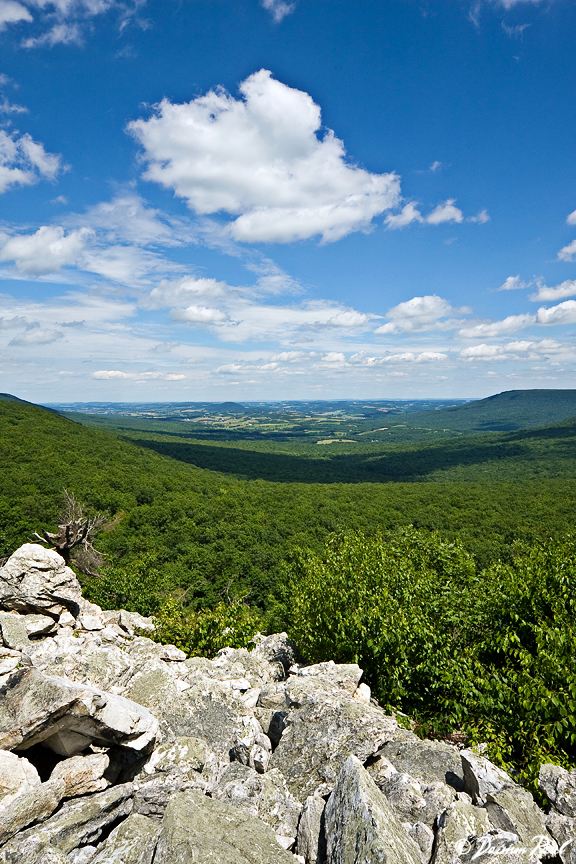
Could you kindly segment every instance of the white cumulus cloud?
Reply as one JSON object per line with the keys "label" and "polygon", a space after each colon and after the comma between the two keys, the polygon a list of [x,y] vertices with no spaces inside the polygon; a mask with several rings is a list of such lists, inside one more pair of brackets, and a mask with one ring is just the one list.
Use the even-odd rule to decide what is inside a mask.
{"label": "white cumulus cloud", "polygon": [[7,238],[0,249],[0,262],[14,262],[18,272],[35,275],[41,275],[56,272],[63,266],[75,263],[86,244],[87,238],[91,233],[89,229],[81,229],[65,235],[63,227],[57,226],[43,226],[33,234],[23,235],[17,235]]}
{"label": "white cumulus cloud", "polygon": [[185,379],[186,375],[182,374],[158,372],[131,372],[127,373],[119,370],[100,370],[92,373],[92,378],[104,380],[123,379],[134,379],[138,381],[155,380],[179,381]]}
{"label": "white cumulus cloud", "polygon": [[227,320],[228,316],[219,309],[207,307],[202,305],[191,305],[184,309],[179,309],[171,311],[171,316],[173,320],[186,322],[194,324],[211,324],[220,323]]}
{"label": "white cumulus cloud", "polygon": [[576,225],[576,210],[569,214],[565,222],[569,225]]}
{"label": "white cumulus cloud", "polygon": [[273,79],[270,72],[263,69],[247,78],[240,86],[241,98],[236,99],[220,88],[183,104],[173,104],[165,98],[156,108],[152,117],[131,122],[127,129],[143,146],[143,158],[147,165],[144,177],[172,190],[187,201],[191,209],[200,214],[223,212],[237,217],[228,227],[234,240],[249,242],[290,242],[320,235],[324,241],[334,241],[354,231],[366,229],[374,217],[398,204],[400,191],[399,180],[395,173],[373,174],[348,161],[343,143],[332,132],[321,128],[320,109],[309,95]]}
{"label": "white cumulus cloud", "polygon": [[415,221],[420,222],[424,222],[420,212],[417,208],[415,202],[408,202],[398,214],[389,214],[384,221],[389,229],[397,229],[405,227]]}
{"label": "white cumulus cloud", "polygon": [[389,310],[385,316],[390,322],[377,328],[373,333],[378,334],[388,334],[406,332],[419,332],[434,329],[450,329],[462,322],[452,320],[448,317],[457,314],[468,314],[471,310],[467,307],[456,309],[445,299],[437,295],[426,295],[416,297],[401,303]]}
{"label": "white cumulus cloud", "polygon": [[430,224],[435,225],[452,222],[459,223],[463,221],[463,214],[461,210],[454,206],[455,199],[448,199],[447,201],[439,205],[427,216],[426,221]]}
{"label": "white cumulus cloud", "polygon": [[538,291],[531,295],[530,299],[535,302],[542,301],[552,301],[576,295],[576,280],[567,280],[554,287],[550,287],[543,284],[538,284]]}
{"label": "white cumulus cloud", "polygon": [[0,0],[0,30],[5,29],[8,25],[23,22],[35,25],[35,35],[22,39],[21,46],[28,49],[46,46],[51,47],[58,44],[82,44],[91,19],[112,9],[116,10],[119,16],[120,32],[129,21],[137,15],[138,10],[147,0],[21,0]]}
{"label": "white cumulus cloud", "polygon": [[530,286],[531,283],[526,283],[522,281],[519,275],[507,277],[503,284],[496,290],[500,291],[513,290],[524,289]]}
{"label": "white cumulus cloud", "polygon": [[529,314],[521,314],[508,316],[503,320],[479,324],[469,327],[463,328],[458,331],[458,335],[465,338],[479,338],[492,337],[506,334],[516,332],[536,323],[536,316]]}
{"label": "white cumulus cloud", "polygon": [[10,133],[4,129],[0,129],[0,194],[15,185],[30,185],[36,183],[42,178],[53,180],[62,168],[60,156],[46,152],[42,144],[34,141],[28,133],[19,136],[17,131]]}
{"label": "white cumulus cloud", "polygon": [[567,300],[557,305],[549,308],[542,307],[538,310],[536,318],[538,324],[545,325],[564,325],[576,323],[576,300]]}
{"label": "white cumulus cloud", "polygon": [[558,253],[558,259],[563,261],[570,262],[574,261],[574,257],[576,254],[576,239],[569,244],[561,249]]}

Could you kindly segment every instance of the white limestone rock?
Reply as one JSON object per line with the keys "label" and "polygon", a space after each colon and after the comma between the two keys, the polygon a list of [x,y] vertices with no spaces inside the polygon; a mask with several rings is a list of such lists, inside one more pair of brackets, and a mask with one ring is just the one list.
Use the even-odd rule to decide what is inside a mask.
{"label": "white limestone rock", "polygon": [[419,846],[410,838],[390,807],[385,797],[371,779],[358,759],[352,755],[343,764],[336,783],[325,809],[325,828],[328,864],[375,864],[379,862],[390,864],[421,864],[421,854]]}
{"label": "white limestone rock", "polygon": [[22,546],[12,555],[0,570],[0,608],[25,613],[33,613],[46,614],[56,619],[67,609],[74,617],[79,614],[82,597],[80,585],[75,575],[59,554],[38,544],[29,543]]}

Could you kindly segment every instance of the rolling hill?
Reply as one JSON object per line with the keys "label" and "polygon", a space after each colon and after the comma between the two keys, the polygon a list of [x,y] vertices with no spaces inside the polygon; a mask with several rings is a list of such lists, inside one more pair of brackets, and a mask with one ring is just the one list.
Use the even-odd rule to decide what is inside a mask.
{"label": "rolling hill", "polygon": [[[576,389],[565,390],[536,389],[507,391],[486,398],[455,407],[409,415],[402,417],[402,424],[409,426],[421,426],[433,429],[447,429],[464,432],[509,431],[548,425],[576,416]],[[389,426],[395,425],[396,418],[389,418]]]}

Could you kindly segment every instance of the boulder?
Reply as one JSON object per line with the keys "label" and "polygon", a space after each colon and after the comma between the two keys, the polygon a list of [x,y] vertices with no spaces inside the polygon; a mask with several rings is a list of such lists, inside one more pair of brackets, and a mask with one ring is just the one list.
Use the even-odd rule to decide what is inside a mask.
{"label": "boulder", "polygon": [[430,861],[434,845],[435,835],[431,828],[427,825],[421,822],[415,822],[410,828],[408,833],[412,840],[416,843],[420,850],[423,864],[427,864]]}
{"label": "boulder", "polygon": [[127,699],[59,678],[47,676],[34,667],[16,671],[6,686],[0,690],[0,748],[24,750],[38,742],[64,756],[76,755],[93,742],[100,746],[119,744],[140,751],[153,742],[158,731],[158,722],[147,709]]}
{"label": "boulder", "polygon": [[167,805],[177,793],[191,789],[199,789],[201,793],[205,794],[208,787],[207,781],[199,775],[191,779],[181,774],[170,774],[168,775],[157,775],[144,781],[138,779],[135,784],[134,803],[134,812],[147,817],[158,823],[162,821]]}
{"label": "boulder", "polygon": [[419,847],[408,835],[392,811],[386,799],[355,756],[350,756],[342,765],[336,784],[325,808],[325,826],[327,857],[328,864],[393,864],[421,864],[421,853]]}
{"label": "boulder", "polygon": [[102,791],[108,787],[109,783],[104,775],[110,764],[109,756],[104,753],[94,753],[84,756],[75,756],[57,763],[50,776],[51,780],[61,779],[65,784],[64,798],[69,798]]}
{"label": "boulder", "polygon": [[132,814],[113,830],[95,857],[90,858],[91,864],[151,864],[160,828],[155,822],[139,814]]}
{"label": "boulder", "polygon": [[167,740],[174,740],[179,737],[193,737],[203,739],[212,751],[228,760],[230,751],[234,747],[237,737],[242,735],[244,727],[243,718],[248,716],[247,709],[235,691],[221,689],[216,681],[206,678],[198,678],[183,691],[180,685],[180,679],[176,678],[165,662],[157,660],[140,664],[124,692],[125,696],[146,707],[158,718],[163,737]]}
{"label": "boulder", "polygon": [[278,844],[271,829],[254,816],[232,805],[205,797],[201,792],[190,790],[175,795],[167,806],[153,864],[193,864],[208,861],[212,864],[294,864],[294,858]]}
{"label": "boulder", "polygon": [[192,737],[178,737],[172,741],[162,743],[156,748],[143,768],[143,774],[150,775],[157,773],[179,773],[191,776],[190,772],[201,773],[204,767],[214,756],[204,740]]}
{"label": "boulder", "polygon": [[[24,861],[28,864],[36,860],[44,848],[49,846],[66,855],[79,847],[96,843],[108,826],[129,815],[132,809],[132,783],[111,787],[103,792],[65,804],[57,813],[43,823],[22,831],[0,850],[0,864],[20,864]],[[64,787],[63,781],[54,781],[60,784]]]}
{"label": "boulder", "polygon": [[378,755],[388,760],[398,771],[407,773],[422,783],[432,783],[438,781],[443,781],[457,791],[464,791],[462,764],[460,753],[455,746],[443,742],[418,739],[415,735],[407,733],[407,740],[399,741],[393,741],[384,745]]}
{"label": "boulder", "polygon": [[58,806],[63,796],[65,788],[64,782],[60,780],[53,780],[36,786],[31,789],[16,796],[5,806],[0,811],[0,845],[6,842],[24,828],[32,823],[42,821],[48,818]]}
{"label": "boulder", "polygon": [[298,826],[296,850],[296,854],[304,858],[307,864],[323,864],[326,858],[326,841],[324,827],[324,813],[326,802],[321,796],[316,794],[308,797],[304,803],[300,820]]}
{"label": "boulder", "polygon": [[116,687],[115,692],[123,691],[134,672],[134,666],[129,655],[117,644],[103,644],[100,635],[76,631],[74,636],[60,633],[53,638],[31,643],[28,653],[34,665],[48,674],[66,678],[77,683],[86,684],[100,689],[109,690]]}
{"label": "boulder", "polygon": [[461,856],[469,847],[469,838],[483,835],[489,831],[491,827],[485,810],[472,804],[471,799],[463,793],[459,793],[459,798],[440,816],[436,842],[434,864],[456,864]]}
{"label": "boulder", "polygon": [[460,754],[461,758],[464,783],[464,790],[472,799],[476,803],[483,803],[486,799],[487,794],[501,791],[505,788],[517,785],[508,774],[493,764],[485,757],[470,750],[462,750]]}
{"label": "boulder", "polygon": [[57,620],[66,609],[76,617],[79,613],[82,596],[80,584],[72,570],[66,566],[64,559],[55,551],[46,549],[38,544],[29,543],[22,546],[12,555],[0,570],[0,608],[25,613],[34,613],[45,614]]}
{"label": "boulder", "polygon": [[308,693],[302,707],[290,713],[289,722],[270,760],[270,768],[278,768],[286,779],[288,787],[295,798],[302,801],[317,791],[323,795],[331,792],[341,767],[351,753],[363,762],[381,748],[383,744],[403,735],[405,731],[398,727],[395,718],[387,715],[382,709],[362,704],[352,699],[317,690]]}
{"label": "boulder", "polygon": [[316,678],[332,687],[342,690],[351,697],[355,696],[363,672],[357,664],[335,664],[333,660],[317,664],[306,667],[300,668],[296,674],[300,677],[312,677]]}
{"label": "boulder", "polygon": [[40,614],[28,614],[24,616],[23,621],[28,637],[32,637],[45,636],[57,632],[59,626],[52,617]]}
{"label": "boulder", "polygon": [[553,810],[546,816],[546,826],[549,832],[557,843],[559,848],[558,854],[563,864],[576,864],[576,818],[562,815]]}
{"label": "boulder", "polygon": [[262,776],[249,766],[234,762],[223,768],[216,781],[212,782],[208,788],[213,799],[224,801],[255,815],[272,828],[277,838],[282,839],[284,848],[289,848],[295,843],[302,806],[289,792],[284,779],[278,770],[273,770]]}
{"label": "boulder", "polygon": [[40,785],[40,778],[36,769],[27,759],[9,751],[0,750],[0,811],[19,794],[29,791]]}
{"label": "boulder", "polygon": [[548,833],[544,814],[536,805],[529,791],[517,786],[513,786],[502,790],[487,793],[485,806],[491,825],[495,828],[516,834],[527,853],[528,858],[532,854],[534,859],[556,855],[558,851],[558,846],[556,842]]}
{"label": "boulder", "polygon": [[565,816],[576,817],[576,770],[568,771],[559,766],[548,764],[541,765],[539,776],[539,787],[555,810]]}
{"label": "boulder", "polygon": [[422,823],[431,828],[435,826],[438,816],[454,801],[454,791],[444,783],[439,782],[427,785],[419,783],[416,779],[405,773],[394,773],[387,779],[377,784],[398,818],[403,823],[407,822],[411,824]]}
{"label": "boulder", "polygon": [[[268,663],[277,670],[276,676],[283,673],[282,677],[285,677],[289,669],[297,662],[297,650],[295,645],[288,638],[286,632],[264,636],[258,634],[254,637],[255,647],[250,653],[255,658],[259,660],[263,660]],[[280,664],[282,670],[278,669]]]}
{"label": "boulder", "polygon": [[11,649],[21,651],[27,651],[31,645],[25,625],[24,618],[16,613],[0,612],[0,632],[4,646]]}

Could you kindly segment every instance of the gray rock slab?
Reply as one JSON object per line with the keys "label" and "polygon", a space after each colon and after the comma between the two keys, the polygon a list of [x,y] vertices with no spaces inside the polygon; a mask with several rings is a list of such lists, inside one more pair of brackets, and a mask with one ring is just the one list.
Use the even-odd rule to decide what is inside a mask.
{"label": "gray rock slab", "polygon": [[151,864],[160,829],[159,825],[142,815],[133,813],[112,831],[103,846],[91,860],[92,864]]}
{"label": "gray rock slab", "polygon": [[297,650],[295,644],[289,640],[286,632],[264,636],[258,634],[254,637],[255,647],[250,653],[254,657],[258,659],[264,660],[270,664],[276,669],[278,669],[278,664],[282,665],[285,674],[297,661]]}
{"label": "gray rock slab", "polygon": [[278,768],[286,780],[288,787],[295,798],[302,801],[315,792],[326,794],[332,790],[341,767],[351,753],[363,762],[386,743],[403,734],[394,717],[389,716],[381,709],[362,704],[354,700],[319,692],[310,695],[302,707],[289,713],[289,722],[270,761],[270,768]]}
{"label": "gray rock slab", "polygon": [[557,843],[559,848],[559,854],[562,864],[576,864],[576,818],[562,815],[553,810],[546,816],[546,826],[549,832]]}
{"label": "gray rock slab", "polygon": [[167,806],[153,864],[197,864],[204,861],[213,864],[294,864],[294,858],[277,843],[273,831],[254,816],[234,806],[208,798],[193,789],[175,795]]}
{"label": "gray rock slab", "polygon": [[501,829],[493,829],[484,835],[470,837],[467,841],[459,859],[462,864],[484,864],[484,862],[492,862],[496,860],[505,864],[525,864],[539,859],[527,855],[516,834],[512,832],[507,832]]}
{"label": "gray rock slab", "polygon": [[492,829],[486,811],[480,807],[474,806],[468,796],[463,795],[460,799],[454,802],[440,817],[436,841],[434,864],[455,864],[459,861],[460,857],[469,847],[469,838],[483,835]]}
{"label": "gray rock slab", "polygon": [[289,792],[284,779],[278,770],[273,770],[264,775],[257,773],[252,767],[234,762],[224,767],[216,781],[210,784],[209,789],[211,795],[214,799],[224,801],[255,815],[272,828],[277,836],[290,838],[293,843],[296,839],[302,806]]}
{"label": "gray rock slab", "polygon": [[45,636],[56,632],[58,628],[56,621],[50,616],[39,614],[28,614],[24,616],[23,621],[28,637]]}
{"label": "gray rock slab", "polygon": [[143,767],[142,773],[147,776],[156,773],[166,773],[176,771],[188,775],[192,772],[201,772],[206,764],[213,758],[213,754],[204,740],[195,737],[181,736],[172,741],[164,742],[157,747]]}
{"label": "gray rock slab", "polygon": [[23,544],[8,560],[0,570],[0,608],[26,613],[46,614],[56,619],[66,610],[77,616],[80,610],[81,594],[81,587],[74,573],[65,563],[63,558],[53,550],[46,549],[38,544]]}
{"label": "gray rock slab", "polygon": [[32,823],[42,821],[48,818],[58,806],[64,794],[65,784],[59,780],[54,780],[36,786],[30,790],[19,794],[0,810],[0,844],[5,843],[24,828]]}
{"label": "gray rock slab", "polygon": [[0,864],[15,864],[32,860],[43,847],[50,846],[62,853],[68,854],[78,847],[96,843],[107,826],[129,815],[132,809],[132,783],[112,787],[103,792],[64,804],[58,812],[40,825],[36,825],[21,832],[0,849]]}
{"label": "gray rock slab", "polygon": [[185,662],[190,682],[195,678],[209,678],[223,682],[244,679],[249,683],[250,687],[260,689],[267,684],[274,682],[279,677],[284,678],[282,666],[280,671],[266,660],[243,649],[223,648],[212,661],[205,658],[191,658]]}
{"label": "gray rock slab", "polygon": [[568,771],[559,766],[548,764],[541,765],[539,776],[539,787],[553,807],[563,815],[576,818],[576,770]]}
{"label": "gray rock slab", "polygon": [[25,616],[20,615],[7,612],[0,612],[0,632],[4,646],[8,648],[20,651],[27,651],[30,647],[30,642],[25,624]]}
{"label": "gray rock slab", "polygon": [[[67,856],[49,844],[44,845],[36,848],[33,851],[27,850],[26,855],[26,864],[71,864]],[[22,850],[14,840],[10,844],[0,851],[0,860],[2,860],[2,864],[22,864]]]}
{"label": "gray rock slab", "polygon": [[457,791],[463,791],[464,787],[461,756],[455,747],[443,742],[433,741],[422,741],[414,735],[408,740],[391,742],[384,745],[379,753],[391,762],[397,771],[407,773],[422,783],[432,783],[436,781],[442,781],[453,787]]}
{"label": "gray rock slab", "polygon": [[158,730],[158,722],[147,709],[122,697],[55,677],[46,676],[36,668],[27,668],[14,673],[7,685],[0,690],[0,748],[24,750],[36,743],[42,743],[62,755],[69,756],[78,754],[92,741],[101,746],[119,744],[137,750],[142,750],[154,741]]}
{"label": "gray rock slab", "polygon": [[501,791],[507,787],[511,787],[516,785],[509,775],[491,762],[485,757],[470,750],[462,750],[460,754],[464,781],[464,790],[472,799],[476,803],[485,801],[487,794]]}
{"label": "gray rock slab", "polygon": [[109,756],[105,753],[95,753],[83,756],[79,755],[64,760],[58,763],[53,770],[50,779],[60,779],[64,781],[65,785],[64,797],[69,798],[102,791],[108,787],[109,783],[104,776],[110,764]]}
{"label": "gray rock slab", "polygon": [[74,682],[88,685],[107,691],[113,687],[123,689],[134,672],[134,665],[128,655],[116,644],[101,644],[101,640],[92,638],[91,634],[82,634],[77,631],[73,637],[59,634],[52,639],[46,639],[39,643],[34,642],[28,652],[35,666],[48,674],[66,678]]}
{"label": "gray rock slab", "polygon": [[341,768],[336,784],[325,808],[325,827],[328,864],[407,864],[421,864],[421,853],[419,847],[409,836],[392,811],[386,799],[355,756],[350,756]]}
{"label": "gray rock slab", "polygon": [[388,778],[377,784],[400,821],[412,824],[420,822],[432,829],[435,825],[438,817],[454,800],[454,791],[444,783],[440,782],[432,784],[420,784],[416,779],[405,773],[394,773]]}
{"label": "gray rock slab", "polygon": [[297,833],[296,854],[303,857],[307,864],[323,864],[326,858],[326,840],[324,828],[324,813],[326,802],[322,797],[316,794],[308,797],[304,803]]}
{"label": "gray rock slab", "polygon": [[0,750],[0,808],[4,807],[18,794],[29,791],[40,784],[40,778],[36,769],[25,757],[20,757],[16,754],[5,750]]}
{"label": "gray rock slab", "polygon": [[421,822],[416,822],[411,827],[409,831],[409,835],[417,845],[421,852],[423,864],[429,864],[433,850],[435,835],[431,828],[427,825]]}
{"label": "gray rock slab", "polygon": [[487,793],[485,806],[492,827],[517,834],[521,843],[526,849],[529,854],[533,853],[534,859],[556,855],[558,851],[557,842],[549,835],[546,825],[544,813],[537,806],[528,790],[515,786],[496,792]]}
{"label": "gray rock slab", "polygon": [[199,775],[191,779],[181,774],[158,775],[144,781],[140,780],[135,781],[134,804],[134,812],[150,818],[155,821],[161,822],[168,804],[175,794],[190,789],[199,789],[202,794],[206,792],[208,785],[207,781]]}
{"label": "gray rock slab", "polygon": [[337,664],[332,661],[328,661],[322,663],[300,668],[297,673],[297,677],[314,677],[334,687],[342,690],[350,696],[353,696],[357,688],[364,671],[356,664]]}

